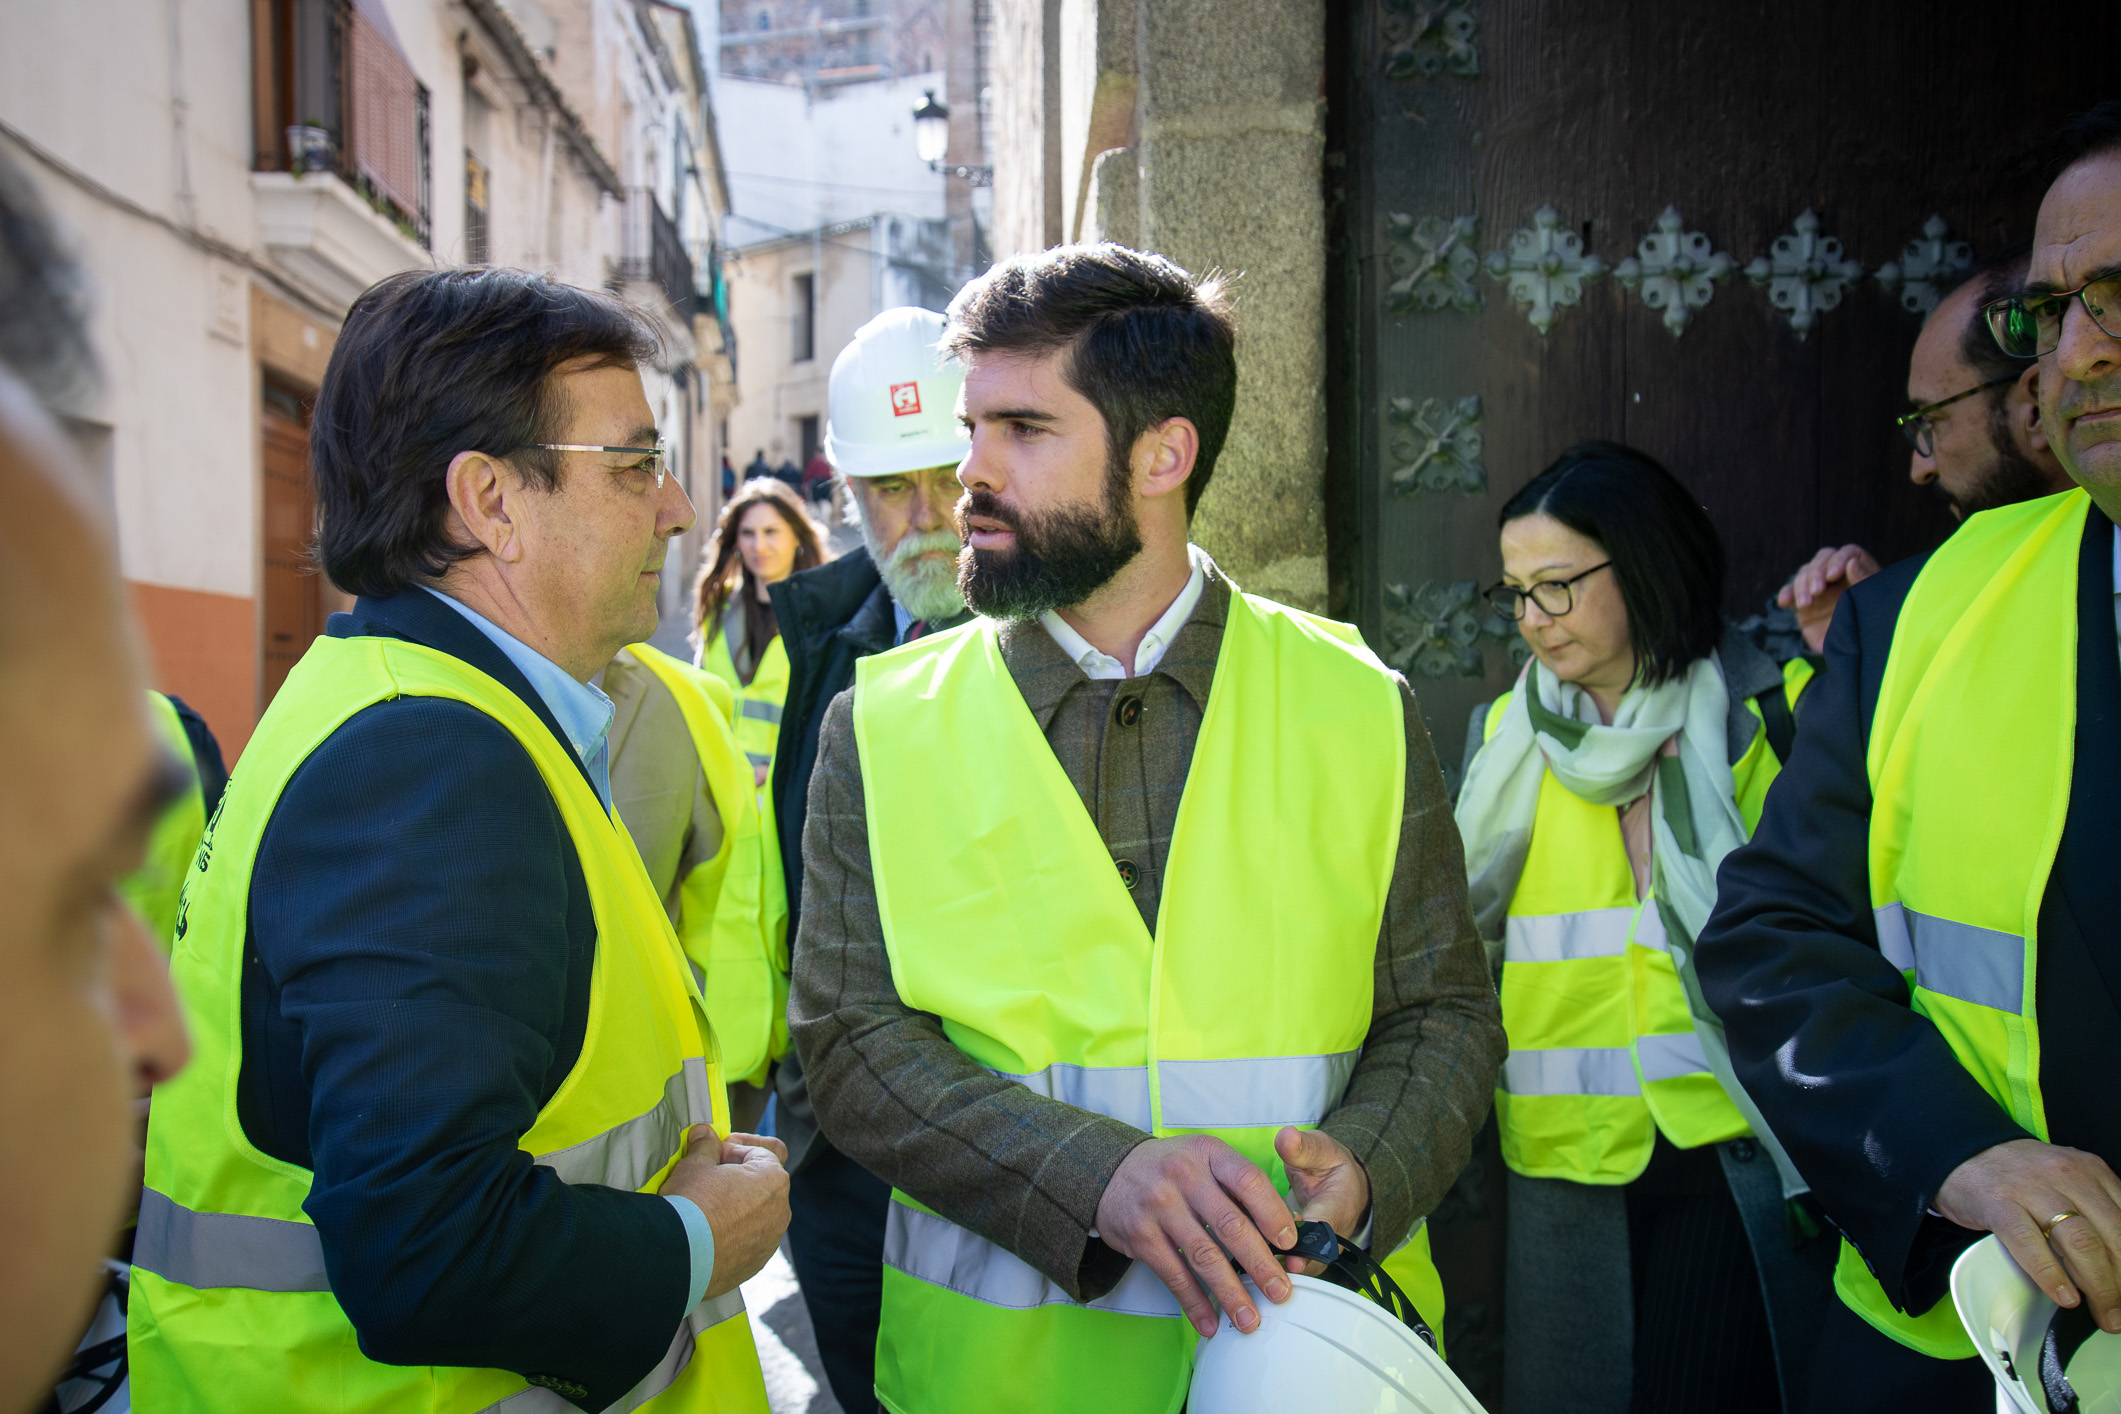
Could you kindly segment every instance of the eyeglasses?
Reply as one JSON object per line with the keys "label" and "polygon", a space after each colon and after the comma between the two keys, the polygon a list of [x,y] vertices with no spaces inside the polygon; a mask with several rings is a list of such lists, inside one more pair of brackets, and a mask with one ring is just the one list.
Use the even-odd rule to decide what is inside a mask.
{"label": "eyeglasses", "polygon": [[2012,295],[1982,306],[1982,315],[1997,346],[2010,358],[2032,359],[2053,351],[2059,344],[2062,325],[2071,299],[2079,300],[2095,326],[2110,337],[2121,338],[2121,270],[2101,276],[2072,291]]}
{"label": "eyeglasses", "polygon": [[1503,617],[1514,622],[1523,620],[1525,604],[1528,598],[1550,617],[1557,618],[1567,615],[1573,608],[1573,586],[1590,575],[1609,567],[1612,562],[1608,561],[1591,567],[1567,579],[1540,582],[1525,590],[1505,583],[1498,583],[1485,591],[1485,599]]}
{"label": "eyeglasses", "polygon": [[584,444],[533,444],[542,450],[592,452],[639,455],[650,459],[627,469],[642,470],[655,477],[656,490],[663,489],[668,470],[667,443],[660,439],[653,448]]}
{"label": "eyeglasses", "polygon": [[2015,382],[2022,374],[2014,372],[1921,407],[1895,420],[1899,430],[1920,455],[1927,458],[1935,455],[1933,414],[1952,404],[1985,391]]}

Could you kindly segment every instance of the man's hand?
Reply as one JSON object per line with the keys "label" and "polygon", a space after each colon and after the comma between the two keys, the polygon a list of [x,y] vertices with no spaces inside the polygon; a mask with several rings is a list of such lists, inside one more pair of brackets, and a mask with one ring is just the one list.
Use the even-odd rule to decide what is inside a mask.
{"label": "man's hand", "polygon": [[2096,1155],[2027,1138],[1994,1146],[1965,1161],[1949,1175],[1933,1200],[1937,1212],[1963,1227],[1995,1233],[2018,1263],[2061,1307],[2076,1307],[2082,1290],[2101,1329],[2121,1334],[2121,1179]]}
{"label": "man's hand", "polygon": [[1875,558],[1858,545],[1821,548],[1777,594],[1777,605],[1794,609],[1801,633],[1812,652],[1822,652],[1824,639],[1835,608],[1845,590],[1881,569]]}
{"label": "man's hand", "polygon": [[660,1194],[686,1197],[699,1207],[714,1236],[714,1260],[706,1297],[723,1295],[760,1270],[776,1248],[789,1222],[789,1177],[785,1169],[786,1148],[777,1138],[737,1133],[722,1141],[710,1125],[693,1126],[687,1151],[658,1190]]}
{"label": "man's hand", "polygon": [[1269,1245],[1287,1248],[1295,1242],[1294,1218],[1266,1173],[1223,1141],[1203,1135],[1145,1140],[1128,1154],[1100,1197],[1095,1220],[1101,1239],[1124,1255],[1143,1262],[1167,1285],[1202,1337],[1213,1337],[1219,1323],[1208,1293],[1226,1310],[1239,1330],[1249,1333],[1259,1325],[1258,1312],[1231,1263],[1232,1257],[1271,1301],[1286,1301],[1293,1289]]}
{"label": "man's hand", "polygon": [[[1353,1240],[1371,1201],[1367,1173],[1349,1149],[1321,1131],[1290,1126],[1279,1130],[1274,1143],[1290,1178],[1290,1199],[1300,1220],[1328,1222],[1342,1238]],[[1323,1264],[1295,1257],[1283,1259],[1289,1271],[1315,1276],[1323,1273]]]}

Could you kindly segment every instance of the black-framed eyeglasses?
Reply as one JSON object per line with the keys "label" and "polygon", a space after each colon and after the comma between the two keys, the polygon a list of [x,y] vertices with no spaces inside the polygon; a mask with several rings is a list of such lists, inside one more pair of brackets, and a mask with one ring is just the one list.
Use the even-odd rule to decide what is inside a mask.
{"label": "black-framed eyeglasses", "polygon": [[2072,299],[2081,302],[2093,324],[2110,337],[2121,338],[2121,271],[2111,271],[2074,290],[2049,293],[2025,293],[2008,296],[1984,305],[1980,312],[1996,344],[2003,353],[2013,358],[2032,359],[2053,351],[2059,344],[2062,325]]}
{"label": "black-framed eyeglasses", "polygon": [[1896,424],[1903,435],[1922,457],[1934,457],[1935,450],[1933,414],[1950,405],[1980,393],[2017,381],[2021,374],[2015,372],[1986,382],[1940,400],[1919,407],[1912,412],[1896,418]]}
{"label": "black-framed eyeglasses", "polygon": [[1589,576],[1610,566],[1611,562],[1606,560],[1566,579],[1542,581],[1524,590],[1501,581],[1484,592],[1486,600],[1503,617],[1514,622],[1522,620],[1528,598],[1550,617],[1559,619],[1573,610],[1573,586]]}
{"label": "black-framed eyeglasses", "polygon": [[653,476],[658,490],[663,487],[668,469],[667,443],[659,439],[654,447],[635,447],[586,444],[534,444],[543,450],[592,452],[639,455],[650,459],[628,469],[642,470]]}

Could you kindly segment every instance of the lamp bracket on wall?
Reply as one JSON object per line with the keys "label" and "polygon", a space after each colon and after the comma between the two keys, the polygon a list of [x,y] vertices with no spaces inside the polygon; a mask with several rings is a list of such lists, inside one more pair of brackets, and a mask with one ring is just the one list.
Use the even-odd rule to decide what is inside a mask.
{"label": "lamp bracket on wall", "polygon": [[1630,290],[1638,291],[1646,308],[1663,311],[1663,325],[1675,338],[1683,334],[1695,310],[1705,307],[1714,296],[1714,284],[1727,278],[1739,268],[1734,256],[1713,250],[1713,244],[1703,232],[1685,232],[1683,219],[1675,206],[1668,205],[1657,220],[1657,229],[1642,239],[1635,254],[1615,266],[1615,279]]}
{"label": "lamp bracket on wall", "polygon": [[1491,252],[1485,261],[1489,276],[1507,285],[1512,299],[1527,308],[1530,323],[1544,337],[1560,309],[1579,302],[1583,285],[1607,273],[1608,267],[1600,257],[1585,252],[1582,236],[1562,226],[1557,211],[1549,204],[1535,212],[1533,226],[1516,231],[1510,238],[1509,249]]}
{"label": "lamp bracket on wall", "polygon": [[1417,406],[1412,398],[1392,398],[1386,418],[1397,428],[1390,435],[1387,449],[1397,464],[1389,474],[1390,485],[1400,494],[1410,494],[1418,490],[1440,492],[1455,490],[1475,495],[1488,489],[1482,460],[1481,404],[1478,395],[1466,395],[1447,405],[1442,399],[1429,398]]}
{"label": "lamp bracket on wall", "polygon": [[1837,308],[1848,285],[1860,278],[1864,270],[1860,262],[1845,258],[1839,239],[1820,235],[1821,222],[1814,211],[1807,209],[1795,219],[1791,232],[1774,239],[1770,255],[1756,258],[1746,267],[1746,274],[1755,284],[1767,288],[1773,305],[1788,314],[1790,327],[1801,341],[1816,324],[1820,314]]}
{"label": "lamp bracket on wall", "polygon": [[1484,296],[1475,282],[1481,261],[1473,246],[1477,219],[1469,214],[1448,222],[1434,214],[1417,220],[1405,213],[1393,212],[1387,216],[1387,267],[1395,278],[1387,289],[1387,309],[1393,313],[1450,308],[1473,313],[1484,305]]}
{"label": "lamp bracket on wall", "polygon": [[1948,226],[1941,214],[1933,214],[1923,225],[1920,237],[1905,244],[1899,261],[1884,264],[1874,273],[1877,282],[1890,293],[1897,291],[1900,304],[1911,313],[1926,315],[1938,305],[1944,291],[1956,283],[1957,276],[1973,264],[1973,253],[1969,242],[1947,240]]}

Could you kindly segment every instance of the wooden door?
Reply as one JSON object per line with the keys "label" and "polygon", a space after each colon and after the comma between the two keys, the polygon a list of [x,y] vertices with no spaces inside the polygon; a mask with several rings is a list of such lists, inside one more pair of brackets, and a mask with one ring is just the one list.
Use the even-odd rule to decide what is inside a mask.
{"label": "wooden door", "polygon": [[[2028,240],[2046,180],[2046,141],[2068,118],[2111,93],[2111,71],[2066,57],[2115,52],[2121,6],[1368,0],[1328,8],[1329,527],[1333,602],[1415,685],[1440,755],[1455,780],[1471,708],[1508,688],[1520,661],[1512,635],[1476,598],[1500,573],[1495,516],[1506,498],[1574,442],[1602,436],[1654,454],[1700,496],[1729,559],[1726,611],[1734,620],[1757,614],[1790,572],[1820,545],[1857,541],[1887,562],[1936,546],[1952,523],[1907,480],[1908,450],[1892,424],[1905,407],[1906,363],[1932,283],[1909,278]],[[1491,1146],[1431,1229],[1451,1286],[1453,1359],[1489,1398],[1501,1342],[1499,1161]],[[1667,212],[1681,238],[1700,233],[1708,299],[1686,318],[1651,307],[1641,248]],[[1553,249],[1557,278],[1589,256],[1604,270],[1579,280],[1541,278],[1533,255]],[[1776,243],[1810,245],[1819,262],[1808,273],[1776,264]],[[1880,283],[1880,266],[1901,267],[1895,284]]]}
{"label": "wooden door", "polygon": [[309,438],[305,408],[290,394],[269,384],[261,417],[263,449],[262,619],[260,713],[270,703],[296,661],[324,629],[323,579],[310,563],[309,553],[316,526],[316,499],[309,466]]}

